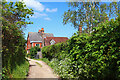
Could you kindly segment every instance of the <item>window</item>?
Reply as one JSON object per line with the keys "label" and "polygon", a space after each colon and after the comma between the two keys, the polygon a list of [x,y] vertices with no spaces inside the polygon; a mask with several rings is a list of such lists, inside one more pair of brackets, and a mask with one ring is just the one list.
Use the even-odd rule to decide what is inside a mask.
{"label": "window", "polygon": [[53,38],[50,42],[51,45],[55,44],[55,40],[54,42]]}
{"label": "window", "polygon": [[37,44],[35,45],[39,47],[39,44]]}

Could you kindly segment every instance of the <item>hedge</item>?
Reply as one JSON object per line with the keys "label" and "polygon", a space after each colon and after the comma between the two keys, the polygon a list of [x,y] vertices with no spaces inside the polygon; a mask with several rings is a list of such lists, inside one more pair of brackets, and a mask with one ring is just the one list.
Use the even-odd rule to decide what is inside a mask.
{"label": "hedge", "polygon": [[[63,48],[63,43],[61,43],[49,46],[42,48],[43,57],[45,57],[52,61],[50,64],[51,65],[55,67],[52,67],[55,71],[57,73],[63,78],[78,78],[84,80],[90,79],[105,80],[110,79],[115,80],[113,79],[119,80],[120,78],[120,23],[120,18],[116,18],[116,20],[111,19],[109,22],[108,20],[99,24],[98,27],[93,28],[93,32],[90,34],[83,33],[82,35],[74,34],[76,35],[72,36],[65,44]],[[55,60],[55,61],[52,60],[56,59]],[[69,64],[70,62],[72,64]],[[54,66],[57,65],[59,66]],[[68,67],[65,66],[67,65]],[[61,62],[62,60],[62,64]],[[68,61],[69,63],[67,63]],[[69,69],[66,69],[67,68]]]}
{"label": "hedge", "polygon": [[[47,57],[50,61],[52,58],[56,58],[60,60],[64,58],[62,57],[66,57],[64,56],[63,55],[65,55],[67,52],[68,54],[67,50],[66,46],[67,48],[67,43],[63,42],[64,43],[58,43],[54,45],[47,46],[42,48],[42,51],[43,57]],[[59,54],[63,54],[61,55]]]}

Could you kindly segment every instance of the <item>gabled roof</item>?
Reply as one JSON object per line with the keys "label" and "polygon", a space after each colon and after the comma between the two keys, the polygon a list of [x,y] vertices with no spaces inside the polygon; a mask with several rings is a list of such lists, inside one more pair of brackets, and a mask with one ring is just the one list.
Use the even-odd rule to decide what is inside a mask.
{"label": "gabled roof", "polygon": [[[41,37],[42,33],[41,32],[37,33],[39,32],[30,32],[28,33],[30,41],[31,42],[36,42],[34,41],[38,42],[42,42],[42,35]],[[51,33],[43,33],[44,37],[53,37],[53,34]]]}
{"label": "gabled roof", "polygon": [[47,37],[43,40],[45,40],[45,46],[46,46],[50,45],[50,41],[53,40],[56,42],[54,43],[64,42],[69,39],[66,37]]}
{"label": "gabled roof", "polygon": [[35,32],[30,32],[28,33],[30,41],[42,41],[41,33]]}
{"label": "gabled roof", "polygon": [[44,37],[54,37],[52,33],[44,33]]}

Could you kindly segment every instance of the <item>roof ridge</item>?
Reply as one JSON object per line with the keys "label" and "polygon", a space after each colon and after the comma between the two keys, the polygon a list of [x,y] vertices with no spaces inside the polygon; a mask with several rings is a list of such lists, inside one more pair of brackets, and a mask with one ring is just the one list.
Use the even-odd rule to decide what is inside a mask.
{"label": "roof ridge", "polygon": [[52,33],[44,33],[47,34],[54,34]]}
{"label": "roof ridge", "polygon": [[53,37],[56,38],[69,38],[67,37]]}
{"label": "roof ridge", "polygon": [[30,33],[39,33],[37,32],[27,32]]}

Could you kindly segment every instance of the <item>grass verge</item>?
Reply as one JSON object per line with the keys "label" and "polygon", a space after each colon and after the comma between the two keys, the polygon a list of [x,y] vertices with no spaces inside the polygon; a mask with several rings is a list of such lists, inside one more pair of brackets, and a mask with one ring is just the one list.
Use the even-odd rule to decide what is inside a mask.
{"label": "grass verge", "polygon": [[39,59],[35,59],[33,60],[43,61],[47,64],[49,64],[50,61],[46,58],[43,58]]}
{"label": "grass verge", "polygon": [[19,65],[18,64],[14,70],[13,69],[12,76],[14,78],[26,78],[27,75],[29,70],[29,62],[26,60],[23,64]]}
{"label": "grass verge", "polygon": [[34,63],[38,64],[41,68],[42,66],[40,63],[36,62]]}

